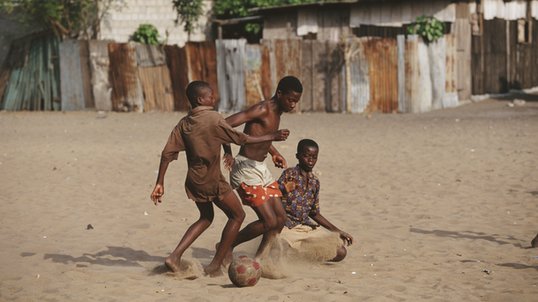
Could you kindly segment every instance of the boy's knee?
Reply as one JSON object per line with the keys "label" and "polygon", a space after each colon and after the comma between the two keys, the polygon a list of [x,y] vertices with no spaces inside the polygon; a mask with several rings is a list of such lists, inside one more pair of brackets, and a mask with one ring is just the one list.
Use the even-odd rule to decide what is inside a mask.
{"label": "boy's knee", "polygon": [[246,217],[246,214],[244,210],[242,209],[235,215],[234,219],[242,223]]}
{"label": "boy's knee", "polygon": [[263,222],[264,228],[264,232],[271,231],[269,230],[274,230],[278,229],[279,226],[278,221],[276,218],[271,218],[264,221]]}
{"label": "boy's knee", "polygon": [[337,262],[342,261],[346,256],[347,255],[347,251],[345,247],[344,246],[340,246],[337,250],[337,255],[330,261]]}

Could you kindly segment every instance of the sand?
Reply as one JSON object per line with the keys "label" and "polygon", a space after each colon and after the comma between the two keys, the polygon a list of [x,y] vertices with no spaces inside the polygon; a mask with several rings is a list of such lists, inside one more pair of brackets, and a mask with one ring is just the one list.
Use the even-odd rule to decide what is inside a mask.
{"label": "sand", "polygon": [[[44,112],[0,112],[0,119],[0,247],[0,301],[401,301],[535,301],[538,296],[538,249],[528,248],[538,229],[538,97],[522,106],[507,107],[508,100],[488,100],[424,114],[353,115],[331,114],[286,114],[281,125],[292,130],[288,141],[276,144],[291,165],[295,164],[295,147],[298,140],[306,137],[315,139],[320,145],[320,155],[316,170],[321,179],[321,212],[335,224],[354,236],[356,242],[349,248],[347,258],[341,263],[308,263],[293,266],[287,279],[263,279],[253,288],[235,288],[226,276],[182,281],[163,272],[162,263],[186,229],[197,217],[196,207],[186,197],[183,185],[186,169],[183,155],[168,168],[163,205],[155,207],[149,198],[156,176],[160,153],[170,131],[184,113],[158,113],[136,114],[81,112],[58,113]],[[209,263],[226,217],[218,210],[214,223],[185,254],[186,259],[205,265]],[[257,242],[250,242],[236,248],[235,255],[253,255]],[[254,219],[253,212],[246,207],[247,223]],[[281,172],[276,168],[270,167],[276,176]]]}

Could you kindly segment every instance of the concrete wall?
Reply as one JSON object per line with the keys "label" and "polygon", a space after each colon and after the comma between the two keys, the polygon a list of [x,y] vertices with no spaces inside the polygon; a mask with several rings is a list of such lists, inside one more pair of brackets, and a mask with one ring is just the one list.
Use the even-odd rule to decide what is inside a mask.
{"label": "concrete wall", "polygon": [[[176,25],[174,21],[176,18],[176,12],[170,0],[124,0],[125,5],[121,7],[111,9],[108,14],[101,23],[100,30],[99,39],[107,39],[119,42],[124,42],[128,41],[130,36],[134,33],[140,24],[147,23],[153,24],[158,29],[161,39],[165,39],[167,31],[169,34],[167,44],[177,44],[182,47],[188,39],[188,35],[183,29],[183,24]],[[200,19],[194,33],[190,37],[190,41],[202,41],[211,38],[210,34],[209,13],[212,7],[213,1],[209,0],[204,0],[204,8],[205,14]]]}

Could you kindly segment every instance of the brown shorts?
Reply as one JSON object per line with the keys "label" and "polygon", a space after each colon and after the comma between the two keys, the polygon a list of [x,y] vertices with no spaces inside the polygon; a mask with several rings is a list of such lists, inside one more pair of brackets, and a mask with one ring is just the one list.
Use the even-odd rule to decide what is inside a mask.
{"label": "brown shorts", "polygon": [[265,186],[259,185],[255,185],[251,186],[244,183],[241,183],[237,190],[238,193],[243,203],[243,204],[255,207],[262,205],[271,198],[276,197],[282,197],[282,194],[278,187],[278,183],[275,181]]}

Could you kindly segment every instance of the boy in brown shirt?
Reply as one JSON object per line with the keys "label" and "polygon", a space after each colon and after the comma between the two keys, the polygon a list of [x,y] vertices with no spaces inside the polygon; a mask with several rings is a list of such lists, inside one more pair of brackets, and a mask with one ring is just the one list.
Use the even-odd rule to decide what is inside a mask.
{"label": "boy in brown shirt", "polygon": [[220,114],[214,111],[215,101],[212,90],[207,82],[196,81],[189,83],[186,93],[192,108],[187,116],[181,119],[170,135],[167,143],[162,152],[158,175],[155,187],[150,197],[156,206],[164,194],[164,177],[168,166],[170,162],[177,159],[179,151],[186,151],[188,170],[185,185],[188,198],[194,200],[200,212],[200,218],[190,226],[175,249],[165,260],[165,264],[172,272],[178,272],[180,267],[180,260],[184,252],[210,225],[214,217],[213,203],[227,215],[228,219],[222,233],[221,243],[211,263],[204,268],[205,273],[214,276],[221,274],[220,267],[226,254],[236,237],[245,214],[239,201],[222,174],[220,168],[220,148],[223,143],[234,143],[240,145],[265,142],[275,140],[281,141],[286,139],[289,134],[288,130],[275,130],[260,136],[251,136],[235,130],[227,123]]}

